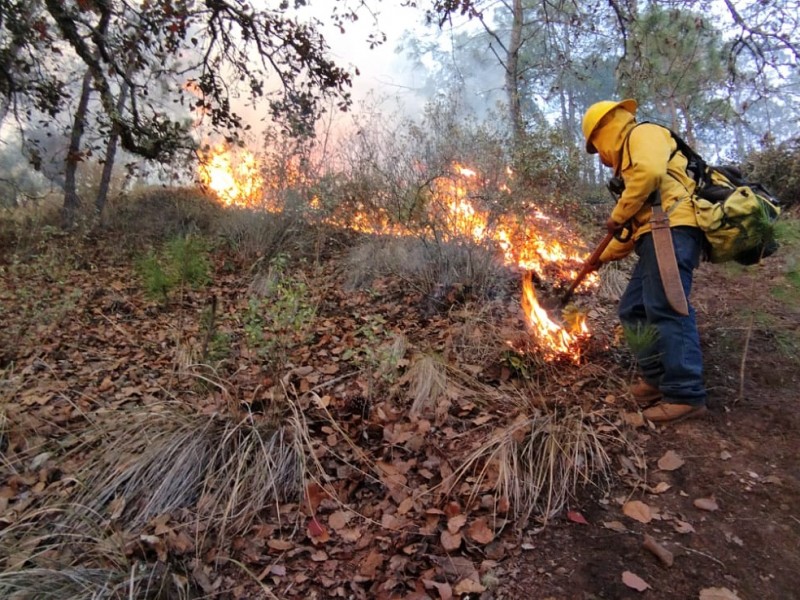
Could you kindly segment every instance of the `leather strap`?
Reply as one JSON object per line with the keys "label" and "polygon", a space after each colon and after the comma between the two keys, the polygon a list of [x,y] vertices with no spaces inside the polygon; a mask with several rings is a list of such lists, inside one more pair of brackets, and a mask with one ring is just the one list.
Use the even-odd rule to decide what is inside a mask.
{"label": "leather strap", "polygon": [[663,211],[660,201],[660,194],[657,190],[659,198],[653,205],[653,214],[650,222],[659,272],[667,300],[674,311],[683,316],[689,316],[688,305],[681,280],[674,249],[668,215]]}

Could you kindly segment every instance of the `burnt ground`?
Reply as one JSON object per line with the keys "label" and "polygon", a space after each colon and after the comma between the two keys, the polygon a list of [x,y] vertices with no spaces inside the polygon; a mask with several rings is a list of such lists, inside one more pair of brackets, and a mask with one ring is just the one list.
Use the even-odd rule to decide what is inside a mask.
{"label": "burnt ground", "polygon": [[[538,533],[527,532],[531,550],[521,551],[498,570],[498,598],[552,598],[563,599],[628,598],[697,599],[702,589],[724,588],[744,599],[784,599],[800,597],[798,586],[800,567],[800,418],[798,410],[797,300],[780,291],[787,267],[784,259],[772,258],[750,272],[725,266],[703,264],[698,272],[692,302],[697,307],[709,387],[709,414],[701,419],[658,428],[639,428],[639,441],[647,459],[647,473],[641,477],[653,488],[662,481],[671,487],[661,494],[650,494],[631,485],[617,485],[608,498],[585,498],[577,504],[590,525],[579,524],[563,519]],[[619,503],[637,497],[664,517],[643,524],[623,515]],[[669,568],[641,546],[647,533],[674,554],[674,564]],[[661,471],[656,461],[670,450],[686,460],[677,470]],[[622,573],[632,571],[652,587],[641,593],[623,584]],[[714,498],[719,510],[707,511],[693,506],[697,498]],[[679,534],[676,519],[692,525],[692,531]],[[621,521],[626,531],[613,531],[602,524]],[[742,372],[742,360],[745,344],[748,350]]]}
{"label": "burnt ground", "polygon": [[[469,506],[469,490],[443,496],[437,485],[496,427],[508,426],[509,409],[485,398],[519,393],[511,363],[481,371],[482,385],[452,389],[430,420],[408,421],[410,390],[404,375],[385,388],[373,374],[395,331],[403,332],[413,346],[457,358],[477,373],[479,361],[505,344],[502,330],[522,331],[517,282],[495,325],[482,329],[489,315],[462,305],[461,290],[451,290],[450,307],[432,307],[401,280],[377,279],[370,290],[352,291],[342,287],[349,266],[330,260],[319,270],[307,269],[292,293],[313,294],[321,298],[311,344],[301,338],[283,348],[295,368],[281,380],[267,373],[248,340],[247,320],[263,328],[266,318],[247,309],[253,282],[252,263],[224,253],[214,257],[214,285],[187,291],[164,305],[145,297],[130,256],[115,247],[116,239],[53,240],[24,254],[8,252],[0,257],[0,307],[5,328],[0,333],[3,465],[0,471],[0,577],[41,564],[28,554],[40,542],[16,533],[30,525],[36,536],[50,525],[46,508],[73,496],[96,447],[80,437],[113,412],[158,408],[179,397],[182,418],[242,411],[255,415],[283,390],[297,388],[293,401],[304,411],[316,449],[332,478],[311,512],[294,498],[280,505],[282,524],[266,513],[254,528],[227,535],[211,522],[208,535],[194,537],[194,507],[187,504],[140,527],[127,526],[119,498],[101,508],[103,544],[121,544],[114,567],[124,583],[131,570],[169,566],[189,598],[453,598],[460,589],[481,589],[462,598],[507,599],[739,598],[743,599],[796,598],[800,558],[800,466],[797,460],[800,421],[796,409],[800,309],[793,243],[755,269],[703,265],[698,273],[692,300],[698,311],[710,396],[708,417],[658,429],[632,419],[627,434],[640,453],[615,452],[611,490],[601,495],[589,487],[545,524],[511,522],[491,532],[492,517],[483,506]],[[633,408],[623,386],[634,376],[624,350],[590,351],[582,364],[547,371],[546,395],[573,388],[563,399],[619,417]],[[184,353],[208,349],[203,323],[212,296],[219,305],[217,328],[230,356],[217,367],[224,376],[212,387],[177,365]],[[597,340],[612,338],[614,302],[598,294],[581,298],[592,307]],[[88,565],[79,552],[49,551],[41,556],[58,568],[98,566],[96,547]],[[646,534],[674,555],[668,567],[642,546]],[[459,354],[459,340],[475,341],[484,331],[501,333],[496,341]],[[649,514],[623,512],[632,500],[646,505]],[[316,389],[329,404],[324,412],[308,398]],[[376,473],[371,479],[339,461]],[[343,441],[345,434],[358,441],[359,451]],[[643,581],[650,589],[634,590]]]}

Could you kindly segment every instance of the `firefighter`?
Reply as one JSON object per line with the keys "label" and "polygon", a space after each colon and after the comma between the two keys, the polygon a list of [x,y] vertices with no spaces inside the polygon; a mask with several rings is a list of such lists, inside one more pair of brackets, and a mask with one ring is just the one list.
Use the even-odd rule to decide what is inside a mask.
{"label": "firefighter", "polygon": [[670,423],[699,416],[706,412],[706,391],[703,378],[703,362],[694,309],[688,302],[691,290],[694,271],[701,259],[704,235],[698,227],[691,198],[695,183],[686,171],[687,159],[679,152],[669,130],[656,124],[636,124],[637,101],[630,99],[619,101],[604,101],[593,104],[585,113],[582,126],[587,152],[599,155],[602,163],[621,179],[624,186],[606,224],[608,231],[619,232],[629,227],[633,235],[628,243],[613,242],[599,258],[600,263],[621,259],[632,251],[639,257],[619,304],[618,314],[641,373],[641,380],[631,386],[630,391],[646,418],[655,423]]}

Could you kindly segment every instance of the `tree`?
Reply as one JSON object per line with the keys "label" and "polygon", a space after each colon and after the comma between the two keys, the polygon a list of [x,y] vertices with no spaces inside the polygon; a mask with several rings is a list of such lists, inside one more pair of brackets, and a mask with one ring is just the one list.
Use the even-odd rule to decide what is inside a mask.
{"label": "tree", "polygon": [[622,95],[643,99],[659,113],[667,116],[672,129],[682,131],[691,145],[696,145],[695,124],[698,118],[705,120],[714,115],[710,109],[715,104],[715,110],[725,112],[724,103],[717,102],[727,82],[722,39],[718,30],[701,14],[674,9],[665,9],[653,4],[629,26],[626,51],[617,71]]}
{"label": "tree", "polygon": [[[192,110],[212,129],[233,140],[246,125],[234,109],[234,100],[243,96],[267,101],[271,116],[295,135],[309,135],[326,99],[334,98],[341,109],[349,106],[351,75],[327,57],[327,45],[318,30],[319,20],[303,23],[293,17],[293,11],[306,5],[306,0],[282,0],[278,8],[259,9],[249,0],[0,0],[0,28],[6,35],[0,36],[0,118],[10,110],[32,119],[37,112],[53,117],[65,110],[72,98],[62,68],[65,57],[75,57],[90,73],[88,95],[95,94],[99,102],[98,124],[106,134],[117,136],[124,150],[151,160],[171,161],[178,152],[192,150],[195,145],[183,117],[156,99],[151,92],[155,82],[169,82],[172,104]],[[345,0],[336,0],[330,19],[340,26],[355,15]],[[73,147],[69,160],[80,160],[80,151]],[[73,131],[73,142],[80,144],[80,132]],[[85,113],[74,125],[86,123]]]}
{"label": "tree", "polygon": [[[666,9],[658,1],[621,0],[524,0],[434,0],[428,11],[428,20],[442,27],[457,17],[479,20],[503,51],[496,56],[508,75],[516,73],[517,78],[506,78],[512,128],[525,118],[516,116],[515,98],[534,77],[540,93],[557,98],[559,111],[566,130],[578,131],[577,117],[588,104],[609,95],[586,98],[577,106],[578,87],[590,81],[591,65],[614,59],[619,61],[615,94],[629,93],[644,101],[654,95],[653,110],[666,114],[673,124],[687,130],[689,139],[694,137],[697,119],[722,121],[732,115],[731,97],[740,85],[759,90],[760,95],[780,93],[776,83],[786,79],[787,73],[796,72],[800,55],[800,3],[796,0],[765,2],[758,0],[673,0]],[[488,10],[495,10],[493,22],[489,20]],[[504,26],[508,36],[498,35]]]}

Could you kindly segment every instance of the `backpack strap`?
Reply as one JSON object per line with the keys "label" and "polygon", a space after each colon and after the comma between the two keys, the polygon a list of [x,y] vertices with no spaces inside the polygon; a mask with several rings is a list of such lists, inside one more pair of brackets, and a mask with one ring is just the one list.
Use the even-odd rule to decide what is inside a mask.
{"label": "backpack strap", "polygon": [[[695,183],[695,189],[699,190],[711,184],[708,172],[708,164],[699,153],[695,150],[681,137],[671,129],[659,123],[648,121],[643,121],[635,124],[627,134],[623,143],[623,158],[626,149],[630,158],[630,152],[629,141],[634,129],[640,125],[649,124],[655,125],[667,130],[672,138],[676,143],[676,149],[670,153],[669,161],[679,152],[687,159],[686,173]],[[668,172],[667,174],[677,180],[675,176]],[[620,171],[622,167],[622,159],[620,162]]]}

